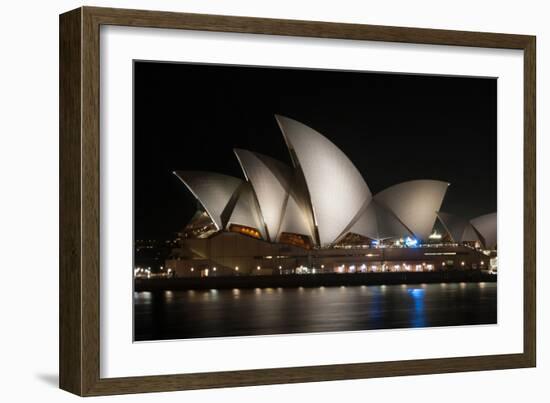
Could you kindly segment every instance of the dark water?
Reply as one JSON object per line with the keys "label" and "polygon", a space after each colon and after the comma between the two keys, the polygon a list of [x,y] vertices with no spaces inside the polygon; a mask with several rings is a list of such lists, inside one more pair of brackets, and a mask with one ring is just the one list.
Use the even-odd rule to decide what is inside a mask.
{"label": "dark water", "polygon": [[448,284],[296,288],[278,288],[190,291],[134,292],[135,326],[135,341],[210,337],[278,334],[442,326],[486,324],[493,324],[497,322],[496,306],[497,298],[496,283],[459,283]]}

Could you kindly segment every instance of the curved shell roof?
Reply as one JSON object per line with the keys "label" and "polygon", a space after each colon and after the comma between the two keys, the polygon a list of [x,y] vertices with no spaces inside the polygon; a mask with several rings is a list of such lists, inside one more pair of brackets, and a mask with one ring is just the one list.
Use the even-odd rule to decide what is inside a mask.
{"label": "curved shell roof", "polygon": [[242,180],[231,176],[211,172],[193,171],[178,171],[174,173],[186,186],[192,194],[196,197],[210,217],[218,230],[225,228],[231,223],[257,228],[265,239],[265,230],[261,220],[261,216],[250,185]]}
{"label": "curved shell roof", "polygon": [[329,246],[351,232],[377,240],[412,235],[424,241],[428,238],[438,217],[456,242],[480,239],[488,247],[496,246],[496,213],[479,217],[469,222],[439,211],[449,184],[443,181],[431,180],[413,180],[392,186],[373,196],[363,177],[345,154],[328,139],[313,129],[290,118],[275,116],[290,153],[294,166],[290,167],[270,157],[242,149],[234,149],[247,181],[218,173],[192,171],[174,172],[200,202],[218,230],[226,228],[232,223],[256,228],[264,239],[277,242],[283,232],[309,236],[316,245],[323,247]]}
{"label": "curved shell roof", "polygon": [[454,242],[477,241],[481,240],[472,226],[467,220],[457,216],[447,213],[441,212],[437,212],[438,219],[443,225],[451,237]]}
{"label": "curved shell roof", "polygon": [[236,193],[235,202],[234,206],[227,205],[231,208],[229,218],[227,219],[226,228],[231,224],[237,224],[257,229],[261,234],[263,239],[267,239],[265,228],[253,190],[249,183],[243,182]]}
{"label": "curved shell roof", "polygon": [[393,212],[398,219],[418,238],[424,240],[428,239],[436,220],[436,212],[440,209],[444,196],[450,183],[434,180],[412,180],[392,186],[375,195],[374,198],[376,202]]}
{"label": "curved shell roof", "polygon": [[473,219],[469,221],[475,229],[480,233],[483,238],[484,243],[486,248],[494,249],[497,245],[497,213],[492,213],[483,215]]}
{"label": "curved shell roof", "polygon": [[257,198],[259,206],[268,234],[268,239],[275,241],[281,224],[290,187],[292,176],[292,172],[290,168],[281,162],[270,157],[264,155],[241,149],[234,150],[245,176],[250,183]]}
{"label": "curved shell roof", "polygon": [[349,230],[346,230],[344,234],[350,232],[365,236],[372,239],[379,240],[406,236],[407,235],[411,235],[410,231],[389,211],[378,204],[375,200],[371,200],[367,207],[360,213]]}
{"label": "curved shell roof", "polygon": [[243,182],[241,179],[226,175],[215,173],[199,171],[178,171],[173,173],[186,185],[189,190],[198,200],[212,219],[218,230],[225,228],[225,223],[222,217],[224,210],[239,187]]}
{"label": "curved shell roof", "polygon": [[295,196],[293,192],[288,194],[288,195],[285,205],[281,223],[276,239],[279,240],[282,233],[291,233],[305,235],[311,238],[312,242],[315,238],[311,227],[312,221],[308,209],[300,199]]}
{"label": "curved shell roof", "polygon": [[369,201],[372,195],[365,181],[357,169],[344,153],[329,140],[318,132],[307,126],[292,119],[281,116],[275,116],[279,125],[291,154],[295,167],[302,172],[306,183],[312,210],[313,220],[317,228],[319,244],[323,246],[327,246],[334,242],[357,214],[364,204]]}

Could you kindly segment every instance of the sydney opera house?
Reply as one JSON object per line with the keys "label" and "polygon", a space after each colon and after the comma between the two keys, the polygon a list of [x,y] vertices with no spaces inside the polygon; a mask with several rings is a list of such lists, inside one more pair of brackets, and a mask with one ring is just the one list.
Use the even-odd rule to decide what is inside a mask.
{"label": "sydney opera house", "polygon": [[177,276],[184,277],[337,272],[341,273],[473,269],[489,270],[496,260],[496,212],[471,219],[465,219],[440,211],[449,183],[437,180],[421,179],[396,184],[376,194],[372,193],[366,181],[350,159],[333,143],[315,130],[295,120],[281,116],[275,116],[289,151],[292,166],[265,155],[237,148],[234,152],[243,172],[243,179],[212,172],[180,171],[174,172],[196,199],[198,210],[181,234],[179,247],[175,249],[165,263]]}

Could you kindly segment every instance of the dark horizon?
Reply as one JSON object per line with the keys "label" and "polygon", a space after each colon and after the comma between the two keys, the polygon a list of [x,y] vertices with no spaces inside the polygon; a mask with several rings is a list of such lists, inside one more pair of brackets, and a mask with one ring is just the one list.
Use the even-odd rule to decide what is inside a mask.
{"label": "dark horizon", "polygon": [[268,155],[290,164],[288,152],[274,117],[279,114],[298,120],[323,134],[345,153],[361,172],[373,194],[400,182],[416,179],[437,179],[451,183],[442,207],[443,211],[471,218],[496,211],[497,159],[497,79],[488,78],[454,77],[274,68],[144,62],[134,62],[134,227],[136,239],[167,239],[185,226],[197,208],[196,200],[172,172],[178,170],[200,170],[216,172],[244,178],[232,148],[242,148]]}

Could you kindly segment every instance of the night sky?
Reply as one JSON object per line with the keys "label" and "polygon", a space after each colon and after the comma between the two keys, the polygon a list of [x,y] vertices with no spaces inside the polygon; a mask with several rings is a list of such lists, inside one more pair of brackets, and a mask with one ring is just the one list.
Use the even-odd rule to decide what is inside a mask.
{"label": "night sky", "polygon": [[197,207],[195,199],[172,172],[176,170],[200,170],[217,172],[244,178],[232,149],[236,147],[266,154],[290,164],[288,151],[273,115],[279,114],[298,120],[326,136],[349,157],[362,174],[374,194],[393,184],[414,179],[435,179],[451,182],[441,210],[469,218],[496,211],[497,159],[497,79],[392,74],[211,65],[134,62],[134,206],[136,239],[170,239],[187,224]]}

